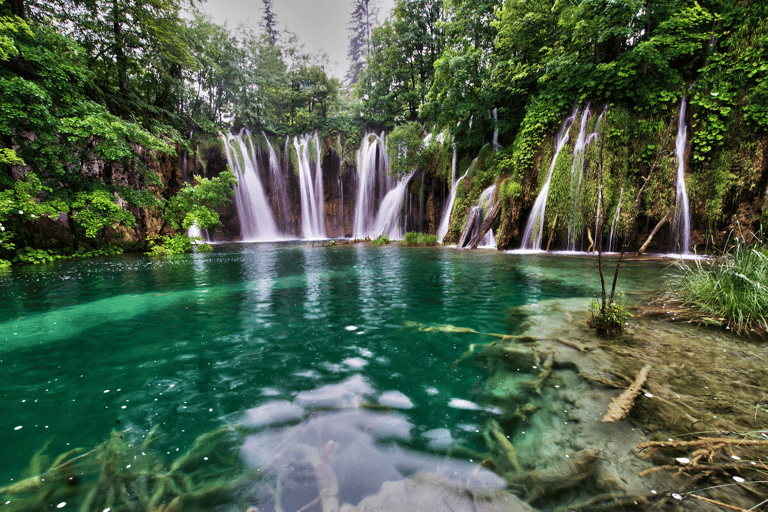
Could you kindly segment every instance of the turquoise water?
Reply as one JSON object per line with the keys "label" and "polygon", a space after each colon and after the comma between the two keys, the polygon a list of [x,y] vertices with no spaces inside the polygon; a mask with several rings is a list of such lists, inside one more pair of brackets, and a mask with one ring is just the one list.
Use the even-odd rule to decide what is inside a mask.
{"label": "turquoise water", "polygon": [[[286,243],[276,244],[217,246],[214,252],[163,259],[129,256],[16,268],[0,278],[0,450],[0,485],[19,475],[33,453],[53,436],[49,450],[56,455],[74,446],[92,447],[105,440],[113,429],[144,432],[158,425],[162,449],[170,454],[187,449],[198,435],[229,423],[245,423],[262,430],[247,442],[244,457],[255,466],[266,462],[259,454],[285,434],[284,419],[296,422],[317,410],[338,410],[362,400],[396,408],[390,429],[373,439],[372,447],[385,437],[416,467],[455,442],[470,447],[480,446],[478,431],[489,412],[472,401],[484,374],[470,363],[448,368],[471,344],[490,340],[478,334],[420,331],[411,324],[448,325],[495,333],[519,333],[524,318],[512,313],[515,307],[554,298],[591,297],[599,292],[596,265],[593,259],[503,254],[492,252],[363,245],[320,247]],[[660,278],[659,266],[626,265],[622,281],[630,289],[650,285]],[[371,431],[369,418],[329,414],[330,425],[353,425],[357,431]]]}

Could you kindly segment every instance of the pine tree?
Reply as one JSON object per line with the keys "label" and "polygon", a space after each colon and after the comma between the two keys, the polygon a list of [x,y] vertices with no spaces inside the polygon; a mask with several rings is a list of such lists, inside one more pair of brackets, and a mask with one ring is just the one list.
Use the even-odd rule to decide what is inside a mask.
{"label": "pine tree", "polygon": [[278,38],[278,34],[276,28],[276,17],[272,10],[272,0],[262,0],[264,5],[264,14],[262,18],[262,22],[260,24],[264,29],[267,36],[268,36],[268,40],[271,46],[276,46]]}
{"label": "pine tree", "polygon": [[360,73],[365,67],[365,59],[366,55],[370,50],[370,41],[372,29],[377,17],[378,10],[375,4],[375,0],[355,0],[355,7],[351,15],[348,27],[350,34],[348,55],[350,62],[350,67],[347,73],[346,78],[350,84],[354,84],[358,82]]}

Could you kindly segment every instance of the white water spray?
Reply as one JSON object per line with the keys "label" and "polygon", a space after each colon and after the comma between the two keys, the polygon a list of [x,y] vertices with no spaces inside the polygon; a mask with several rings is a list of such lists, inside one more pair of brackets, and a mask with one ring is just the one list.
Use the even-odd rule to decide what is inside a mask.
{"label": "white water spray", "polygon": [[389,191],[383,200],[379,209],[372,231],[372,238],[387,234],[391,240],[400,240],[404,237],[403,207],[408,185],[414,173],[412,172],[398,182],[395,188]]}
{"label": "white water spray", "polygon": [[[259,241],[280,239],[282,236],[275,223],[273,215],[258,173],[258,167],[252,144],[248,148],[243,139],[243,129],[237,136],[220,134],[225,146],[227,159],[238,177],[238,183],[235,189],[235,202],[241,229],[241,240],[246,241]],[[250,131],[246,134],[250,138]]]}
{"label": "white water spray", "polygon": [[623,186],[620,192],[620,196],[619,201],[616,208],[616,213],[613,221],[611,227],[608,248],[609,252],[616,252],[616,245],[618,241],[617,239],[618,229],[621,211],[621,207],[623,194]]}
{"label": "white water spray", "polygon": [[686,99],[683,98],[680,109],[677,135],[675,144],[676,150],[676,156],[678,163],[678,168],[676,190],[676,200],[674,230],[674,239],[681,254],[688,254],[690,251],[690,220],[689,201],[686,189],[685,179],[684,158],[687,140],[687,128],[685,123]]}
{"label": "white water spray", "polygon": [[572,113],[564,122],[557,136],[555,144],[555,153],[552,160],[545,183],[535,202],[527,223],[524,233],[522,242],[521,249],[526,249],[541,250],[541,245],[547,198],[552,174],[560,152],[567,142],[569,138],[569,131],[578,113],[578,107],[576,107]]}
{"label": "white water spray", "polygon": [[389,173],[389,158],[386,152],[385,134],[377,135],[369,133],[364,136],[357,154],[358,189],[355,206],[355,213],[353,225],[353,238],[360,239],[373,236],[378,206],[389,191],[395,187],[395,183]]}
{"label": "white water spray", "polygon": [[447,204],[444,210],[439,228],[437,233],[438,243],[442,243],[443,240],[449,228],[450,218],[455,200],[459,184],[466,177],[469,172],[469,168],[463,176],[462,176],[452,185]]}
{"label": "white water spray", "polygon": [[[298,158],[301,205],[302,233],[303,238],[312,240],[325,238],[324,208],[323,179],[321,164],[321,151],[318,135],[316,131],[313,135],[306,134],[301,139],[294,137],[294,145]],[[309,154],[309,145],[311,141],[314,145],[316,150],[315,162],[315,171],[313,174]]]}

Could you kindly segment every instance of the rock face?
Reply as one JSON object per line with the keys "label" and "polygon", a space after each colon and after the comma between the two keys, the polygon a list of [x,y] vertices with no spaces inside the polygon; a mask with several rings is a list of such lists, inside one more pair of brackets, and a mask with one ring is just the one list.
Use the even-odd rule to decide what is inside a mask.
{"label": "rock face", "polygon": [[384,483],[380,492],[363,500],[356,506],[345,504],[340,507],[340,512],[399,512],[407,510],[413,512],[534,512],[534,509],[513,494],[503,489],[473,488],[461,482],[448,479],[434,473],[422,472],[404,480]]}

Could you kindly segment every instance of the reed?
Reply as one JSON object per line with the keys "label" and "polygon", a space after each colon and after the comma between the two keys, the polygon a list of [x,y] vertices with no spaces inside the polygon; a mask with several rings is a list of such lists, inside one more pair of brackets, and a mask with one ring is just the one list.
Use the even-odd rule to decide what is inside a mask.
{"label": "reed", "polygon": [[760,235],[754,235],[752,241],[747,241],[743,236],[737,237],[726,254],[714,261],[705,261],[697,260],[692,264],[678,263],[683,273],[675,282],[672,288],[683,304],[697,311],[705,321],[718,323],[740,334],[755,333],[763,335],[768,331],[768,245]]}

